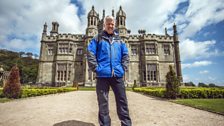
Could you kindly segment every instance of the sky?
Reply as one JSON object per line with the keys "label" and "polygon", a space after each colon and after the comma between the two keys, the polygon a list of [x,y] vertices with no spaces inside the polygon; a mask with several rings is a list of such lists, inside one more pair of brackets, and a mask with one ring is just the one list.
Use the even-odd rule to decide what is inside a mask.
{"label": "sky", "polygon": [[117,12],[121,5],[126,14],[126,27],[131,30],[131,34],[137,34],[139,29],[145,29],[147,34],[157,34],[164,35],[164,28],[168,28],[168,34],[173,35],[173,31],[172,27],[174,23],[178,26],[177,27],[180,43],[180,52],[182,71],[184,82],[188,82],[193,81],[196,85],[200,82],[207,83],[214,83],[218,85],[224,86],[224,66],[224,0],[161,0],[79,0],[52,0],[48,1],[44,0],[0,0],[0,49],[5,49],[19,52],[20,51],[31,52],[39,55],[40,49],[40,41],[44,23],[48,23],[48,35],[51,28],[51,23],[56,20],[59,24],[59,33],[84,34],[87,24],[87,15],[93,5],[101,18],[103,9],[105,9],[106,15],[111,15],[113,9]]}

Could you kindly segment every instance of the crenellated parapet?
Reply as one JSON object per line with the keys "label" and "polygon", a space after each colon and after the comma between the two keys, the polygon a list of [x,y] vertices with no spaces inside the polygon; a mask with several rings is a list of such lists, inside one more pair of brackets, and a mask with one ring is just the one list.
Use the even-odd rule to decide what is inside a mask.
{"label": "crenellated parapet", "polygon": [[129,35],[127,39],[127,41],[140,41],[144,40],[142,41],[147,40],[154,40],[160,42],[160,41],[163,42],[173,42],[173,36],[160,35],[152,34],[139,34],[141,35],[137,34],[139,35]]}
{"label": "crenellated parapet", "polygon": [[69,34],[60,34],[56,37],[58,37],[57,40],[65,40],[78,41],[83,41],[85,36],[84,34],[73,34],[67,33]]}
{"label": "crenellated parapet", "polygon": [[139,36],[141,35],[129,35],[127,39],[127,41],[139,41]]}
{"label": "crenellated parapet", "polygon": [[49,36],[51,35],[42,37],[42,41],[49,42],[53,42],[59,40],[63,40],[78,41],[83,41],[85,36],[84,34],[73,34],[69,33],[67,34],[63,33],[65,34],[59,34],[55,36]]}
{"label": "crenellated parapet", "polygon": [[160,35],[152,34],[145,34],[147,35],[143,35],[142,38],[142,39],[146,40],[150,40],[163,41],[163,42],[168,41],[172,42],[173,41],[173,37],[171,36]]}
{"label": "crenellated parapet", "polygon": [[57,40],[57,36],[52,36],[48,35],[50,36],[47,35],[46,36],[42,36],[42,40],[40,41],[45,42],[53,42]]}

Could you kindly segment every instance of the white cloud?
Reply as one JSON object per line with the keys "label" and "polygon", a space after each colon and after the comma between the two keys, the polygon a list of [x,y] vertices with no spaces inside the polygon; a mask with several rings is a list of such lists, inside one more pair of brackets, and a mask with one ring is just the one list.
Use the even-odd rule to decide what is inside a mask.
{"label": "white cloud", "polygon": [[[220,4],[223,0],[211,2],[207,0],[202,2],[193,0],[189,1],[190,5],[189,8],[185,7],[170,20],[168,20],[168,16],[174,13],[180,3],[187,1],[188,0],[174,0],[170,1],[164,0],[142,0],[141,2],[133,0],[122,0],[118,1],[112,0],[99,0],[95,1],[83,0],[79,0],[79,3],[83,6],[84,14],[78,17],[78,8],[75,4],[71,4],[69,0],[53,0],[49,2],[42,0],[20,0],[16,1],[8,0],[0,1],[0,47],[15,50],[17,49],[12,46],[8,45],[6,47],[6,43],[10,43],[6,36],[16,36],[12,39],[20,39],[26,36],[36,36],[37,40],[32,41],[27,39],[25,41],[29,41],[35,46],[32,48],[37,48],[36,43],[39,43],[44,23],[47,22],[48,26],[48,33],[51,29],[51,22],[55,21],[59,22],[59,33],[85,33],[85,29],[87,24],[87,15],[94,4],[96,11],[100,14],[100,18],[102,18],[102,10],[105,9],[107,15],[112,13],[113,8],[115,11],[115,15],[121,5],[127,16],[126,23],[128,28],[135,34],[140,29],[146,29],[147,33],[153,33],[164,34],[164,27],[171,28],[175,21],[180,33],[179,37],[182,39],[180,44],[181,56],[182,60],[207,57],[216,55],[221,52],[215,49],[211,50],[211,48],[217,43],[213,40],[201,42],[197,42],[186,38],[193,35],[207,25],[219,22],[224,19],[222,13],[224,10],[224,4]],[[24,44],[24,49],[30,48],[29,44]]]}
{"label": "white cloud", "polygon": [[199,71],[199,74],[208,74],[210,72],[207,70],[202,70],[204,71]]}
{"label": "white cloud", "polygon": [[204,27],[209,25],[211,24],[215,24],[219,22],[224,20],[224,14],[223,16],[224,10],[224,0],[213,0],[212,2],[209,0],[204,0],[203,2],[198,0],[190,0],[189,2],[189,6],[186,12],[187,13],[183,13],[186,9],[187,8],[182,8],[179,13],[175,15],[175,18],[167,21],[166,23],[168,24],[172,24],[172,22],[176,22],[177,24],[177,26],[185,24],[184,27],[178,28],[180,33],[180,39],[183,40],[193,36]]}
{"label": "white cloud", "polygon": [[216,42],[215,40],[214,40],[199,42],[188,39],[184,40],[184,41],[180,43],[180,48],[181,58],[183,61],[191,59],[194,59],[207,58],[211,56],[214,56],[223,55],[223,52],[220,51],[216,49],[214,49]]}
{"label": "white cloud", "polygon": [[81,0],[79,1],[83,3],[83,5],[86,10],[85,16],[81,18],[86,21],[86,16],[93,4],[95,6],[95,10],[99,13],[100,13],[100,18],[102,18],[102,10],[105,9],[106,16],[107,15],[111,15],[112,13],[112,9],[116,10],[115,11],[115,16],[118,9],[119,11],[119,6],[121,5],[127,16],[126,22],[128,30],[129,29],[131,29],[131,33],[137,33],[139,29],[146,29],[146,32],[164,34],[164,23],[167,19],[169,14],[172,14],[176,9],[181,1],[177,0],[168,1],[166,0],[149,0],[151,1],[145,0],[141,0],[141,2],[134,0],[118,0],[120,1],[110,0],[111,1],[103,0],[92,1],[86,0]]}
{"label": "white cloud", "polygon": [[[20,0],[16,1],[10,0],[6,0],[4,1],[0,1],[0,28],[1,26],[0,33],[0,44],[1,48],[4,48],[18,51],[34,49],[34,51],[39,53],[39,49],[40,41],[42,31],[44,22],[47,22],[48,26],[48,34],[51,29],[51,22],[56,20],[59,24],[59,33],[68,32],[77,33],[81,33],[81,25],[79,17],[77,15],[77,8],[74,4],[70,4],[70,0],[52,0],[48,2],[43,0]],[[38,39],[31,40],[33,39],[27,39],[33,36],[34,36]],[[14,46],[19,45],[21,46]]]}
{"label": "white cloud", "polygon": [[207,66],[213,64],[212,61],[196,61],[193,63],[182,64],[182,69],[196,67]]}

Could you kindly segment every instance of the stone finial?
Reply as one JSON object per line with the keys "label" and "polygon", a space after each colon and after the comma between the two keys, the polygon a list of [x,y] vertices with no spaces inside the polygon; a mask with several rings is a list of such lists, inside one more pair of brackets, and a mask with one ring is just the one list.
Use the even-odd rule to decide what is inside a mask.
{"label": "stone finial", "polygon": [[165,36],[168,36],[167,29],[165,26]]}
{"label": "stone finial", "polygon": [[177,34],[176,24],[174,22],[173,28],[174,34]]}
{"label": "stone finial", "polygon": [[103,20],[105,17],[105,10],[103,8]]}
{"label": "stone finial", "polygon": [[43,30],[43,33],[46,33],[47,31],[47,23],[45,22]]}
{"label": "stone finial", "polygon": [[114,9],[112,9],[112,15],[114,18]]}

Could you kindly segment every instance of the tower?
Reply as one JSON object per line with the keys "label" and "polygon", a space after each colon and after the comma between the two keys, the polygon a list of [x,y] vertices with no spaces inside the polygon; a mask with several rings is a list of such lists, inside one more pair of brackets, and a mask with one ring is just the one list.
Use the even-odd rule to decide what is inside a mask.
{"label": "tower", "polygon": [[47,25],[46,21],[43,27],[42,38],[42,39],[47,36]]}
{"label": "tower", "polygon": [[59,25],[58,22],[52,22],[52,29],[50,33],[51,36],[57,35],[58,33],[58,29]]}
{"label": "tower", "polygon": [[[99,15],[95,10],[93,5],[92,8],[88,14],[87,18],[88,22],[86,30],[85,43],[85,47],[86,47],[84,51],[85,54],[87,54],[87,50],[86,50],[89,43],[92,38],[98,33]],[[84,66],[84,68],[83,68],[85,72],[84,71],[85,75],[84,80],[84,85],[89,86],[93,86],[94,83],[95,85],[94,78],[95,80],[94,75],[94,73],[89,69],[88,65],[87,58],[83,58]]]}
{"label": "tower", "polygon": [[123,38],[125,37],[127,33],[126,22],[126,13],[123,11],[121,5],[119,9],[119,10],[116,14],[116,28],[118,31],[120,36]]}
{"label": "tower", "polygon": [[174,48],[175,61],[174,61],[176,65],[176,71],[178,79],[182,82],[183,81],[182,77],[181,66],[180,54],[179,49],[179,42],[178,35],[175,23],[174,23],[173,27],[173,31],[174,33],[173,34]]}
{"label": "tower", "polygon": [[47,34],[47,23],[45,22],[43,30],[43,34]]}
{"label": "tower", "polygon": [[99,19],[99,15],[95,10],[93,5],[92,8],[88,14],[87,21],[88,19],[88,25],[86,31],[86,35],[88,36],[92,36],[92,37],[96,35],[98,32],[97,25],[98,27]]}

